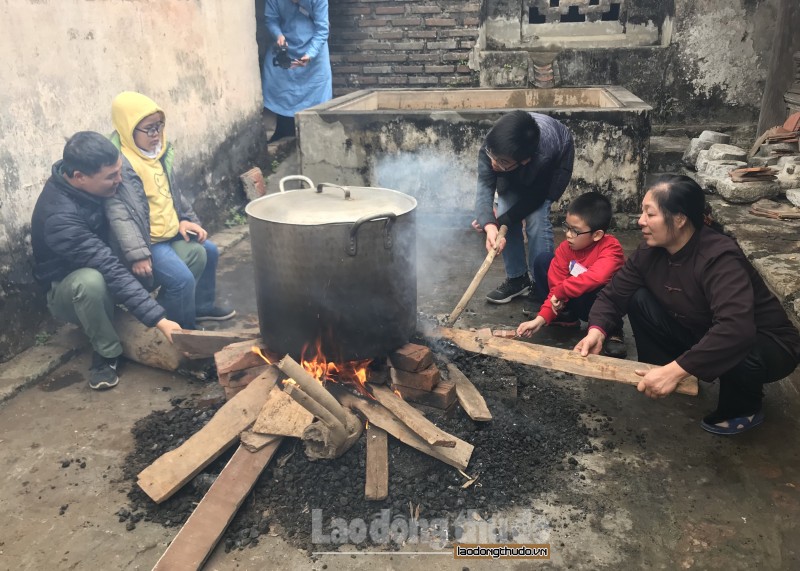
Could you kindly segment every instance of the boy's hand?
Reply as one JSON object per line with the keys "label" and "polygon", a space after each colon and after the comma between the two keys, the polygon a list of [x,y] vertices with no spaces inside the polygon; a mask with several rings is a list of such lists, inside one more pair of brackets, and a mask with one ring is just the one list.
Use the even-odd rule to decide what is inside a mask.
{"label": "boy's hand", "polygon": [[138,277],[148,277],[152,276],[152,263],[150,257],[145,259],[136,261],[132,265],[131,272]]}
{"label": "boy's hand", "polygon": [[172,332],[181,330],[181,326],[177,323],[169,320],[163,317],[156,325],[155,327],[167,338],[170,343],[173,343]]}
{"label": "boy's hand", "polygon": [[199,243],[203,243],[207,238],[208,234],[206,230],[201,227],[200,225],[187,220],[182,220],[179,224],[179,232],[185,241],[189,242],[191,239],[189,232],[196,236]]}
{"label": "boy's hand", "polygon": [[544,318],[538,315],[536,318],[530,321],[524,322],[519,325],[517,329],[517,335],[521,337],[525,337],[530,338],[541,329],[546,322]]}
{"label": "boy's hand", "polygon": [[557,312],[561,311],[564,307],[566,302],[563,302],[554,296],[553,295],[550,299],[551,307],[552,305],[553,310]]}

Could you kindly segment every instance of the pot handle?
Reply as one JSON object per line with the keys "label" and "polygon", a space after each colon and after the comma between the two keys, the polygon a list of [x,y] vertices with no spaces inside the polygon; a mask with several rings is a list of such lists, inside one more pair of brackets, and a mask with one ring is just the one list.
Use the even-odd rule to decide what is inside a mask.
{"label": "pot handle", "polygon": [[318,193],[322,193],[324,186],[334,187],[340,189],[344,192],[344,200],[351,200],[351,196],[349,187],[337,185],[332,183],[325,182],[317,184],[316,191]]}
{"label": "pot handle", "polygon": [[357,252],[357,233],[362,224],[371,221],[382,218],[387,218],[383,231],[384,237],[384,245],[385,249],[391,249],[393,245],[391,234],[391,229],[398,216],[394,213],[388,212],[379,214],[367,215],[362,217],[353,223],[349,233],[349,243],[346,249],[348,255],[352,256],[356,256]]}
{"label": "pot handle", "polygon": [[306,176],[300,175],[290,175],[282,178],[279,182],[279,189],[281,193],[286,192],[284,185],[285,182],[293,180],[297,180],[302,181],[308,184],[309,188],[313,188],[314,184],[312,180]]}

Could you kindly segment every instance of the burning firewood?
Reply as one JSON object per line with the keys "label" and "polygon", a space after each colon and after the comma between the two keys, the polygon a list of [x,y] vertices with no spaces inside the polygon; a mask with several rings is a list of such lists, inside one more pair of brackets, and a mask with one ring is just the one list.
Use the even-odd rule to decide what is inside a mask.
{"label": "burning firewood", "polygon": [[285,391],[299,404],[317,418],[303,432],[302,439],[305,445],[306,454],[311,460],[337,458],[349,449],[362,433],[363,426],[358,417],[343,407],[339,403],[323,386],[302,367],[287,354],[276,366],[290,378],[285,383]]}

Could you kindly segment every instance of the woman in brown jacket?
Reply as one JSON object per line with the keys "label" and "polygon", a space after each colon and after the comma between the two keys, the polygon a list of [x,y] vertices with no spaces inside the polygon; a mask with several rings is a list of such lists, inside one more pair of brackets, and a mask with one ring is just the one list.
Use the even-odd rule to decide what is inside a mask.
{"label": "woman in brown jacket", "polygon": [[637,389],[655,399],[672,393],[680,381],[692,374],[705,382],[720,378],[718,408],[702,420],[701,428],[716,434],[737,434],[761,424],[764,419],[762,409],[763,385],[786,377],[795,369],[800,358],[800,336],[781,305],[732,239],[704,225],[705,200],[701,187],[687,176],[666,175],[657,180],[644,197],[639,221],[644,241],[599,295],[590,313],[588,334],[574,348],[583,355],[599,353],[607,332],[619,328],[623,315],[628,314],[635,339],[639,361],[661,366],[639,374],[643,377]]}

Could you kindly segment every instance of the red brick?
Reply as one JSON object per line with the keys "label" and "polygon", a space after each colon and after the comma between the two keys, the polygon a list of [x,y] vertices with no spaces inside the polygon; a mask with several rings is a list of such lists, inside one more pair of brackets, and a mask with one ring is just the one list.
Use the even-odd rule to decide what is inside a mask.
{"label": "red brick", "polygon": [[347,31],[343,31],[332,36],[332,39],[336,39],[341,38],[347,40],[360,40],[369,38],[369,33],[365,32]]}
{"label": "red brick", "polygon": [[417,372],[408,372],[397,369],[393,369],[391,373],[391,377],[393,384],[399,385],[425,391],[432,391],[441,380],[441,376],[438,368],[434,363],[427,368]]}
{"label": "red brick", "polygon": [[427,368],[433,364],[433,355],[429,348],[423,345],[411,343],[407,343],[394,351],[389,357],[392,364],[396,369],[412,372],[419,371]]}
{"label": "red brick", "polygon": [[416,17],[417,18],[411,17],[413,18],[399,18],[391,20],[393,26],[416,26],[422,24],[422,18]]}
{"label": "red brick", "polygon": [[421,6],[411,5],[411,13],[428,14],[436,14],[441,13],[442,9],[438,6],[432,5],[425,5]]}
{"label": "red brick", "polygon": [[470,28],[468,29],[442,30],[439,33],[440,37],[457,37],[477,39],[479,32],[476,28]]}
{"label": "red brick", "polygon": [[453,380],[442,379],[432,391],[427,391],[396,385],[394,387],[401,395],[403,399],[409,401],[441,409],[446,409],[452,405],[457,400],[456,385]]}
{"label": "red brick", "polygon": [[405,14],[405,7],[401,6],[393,6],[391,7],[376,7],[374,12],[378,15],[390,15]]}
{"label": "red brick", "polygon": [[456,20],[448,18],[425,18],[425,26],[439,27],[456,26]]}

